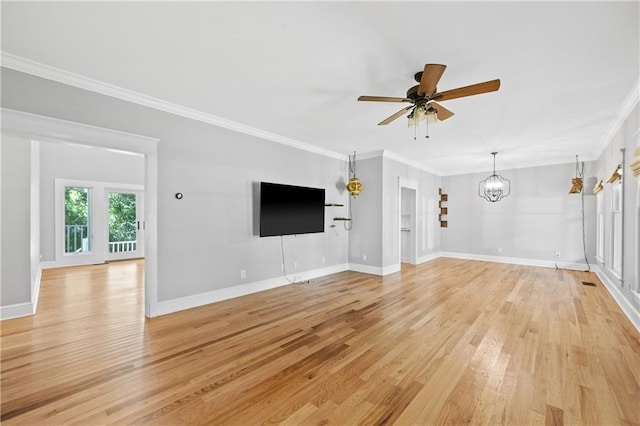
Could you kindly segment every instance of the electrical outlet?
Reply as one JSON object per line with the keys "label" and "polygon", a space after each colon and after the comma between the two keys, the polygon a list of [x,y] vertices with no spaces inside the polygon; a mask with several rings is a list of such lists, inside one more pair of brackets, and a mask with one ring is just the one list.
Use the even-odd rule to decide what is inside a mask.
{"label": "electrical outlet", "polygon": [[284,271],[284,263],[281,263],[281,271]]}
{"label": "electrical outlet", "polygon": [[503,249],[501,248],[497,248],[498,253],[502,253],[503,251]]}
{"label": "electrical outlet", "polygon": [[246,279],[246,272],[245,270],[241,270],[240,273],[240,278],[244,279],[245,277]]}
{"label": "electrical outlet", "polygon": [[321,260],[322,264],[325,264],[326,260],[324,256],[323,255]]}
{"label": "electrical outlet", "polygon": [[297,269],[298,265],[298,262],[296,261],[294,261],[294,269]]}
{"label": "electrical outlet", "polygon": [[362,257],[363,261],[367,261],[367,255],[365,254],[364,253]]}

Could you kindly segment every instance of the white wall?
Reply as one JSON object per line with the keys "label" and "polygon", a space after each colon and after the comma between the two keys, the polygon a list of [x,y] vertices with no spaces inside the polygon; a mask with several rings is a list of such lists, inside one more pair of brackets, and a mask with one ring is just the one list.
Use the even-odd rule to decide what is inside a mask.
{"label": "white wall", "polygon": [[[498,174],[511,180],[511,194],[498,202],[490,203],[477,195],[479,181],[487,177],[491,172],[443,177],[443,191],[448,194],[448,227],[442,230],[442,249],[447,252],[517,258],[575,264],[585,264],[582,238],[581,195],[569,194],[571,178],[575,177],[575,163],[511,170],[498,170]],[[595,244],[595,196],[585,195],[585,206],[587,250],[592,263]],[[590,176],[592,167],[585,163],[585,176]],[[556,259],[556,252],[560,252],[560,258]]]}
{"label": "white wall", "polygon": [[104,149],[52,142],[41,142],[40,147],[40,193],[41,211],[40,220],[41,252],[43,261],[55,261],[55,179],[66,179],[101,182],[140,185],[144,185],[144,156],[137,154],[131,154],[116,152]]}

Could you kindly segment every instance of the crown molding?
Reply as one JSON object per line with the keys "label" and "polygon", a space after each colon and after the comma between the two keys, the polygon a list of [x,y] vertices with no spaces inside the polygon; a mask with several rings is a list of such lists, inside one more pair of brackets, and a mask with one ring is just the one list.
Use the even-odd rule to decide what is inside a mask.
{"label": "crown molding", "polygon": [[638,79],[617,112],[615,117],[608,129],[603,139],[600,147],[592,158],[598,159],[601,157],[606,148],[613,139],[634,108],[640,101],[640,79]]}
{"label": "crown molding", "polygon": [[156,153],[159,139],[116,130],[99,127],[21,111],[5,108],[0,108],[1,118],[1,127],[3,132],[42,141],[59,141],[75,144],[86,145],[88,141],[92,141],[91,145],[113,150],[141,154]]}
{"label": "crown molding", "polygon": [[376,158],[387,158],[419,170],[427,172],[440,177],[446,175],[438,170],[428,168],[423,165],[419,163],[409,159],[389,150],[378,150],[363,153],[357,153],[357,160],[364,160]]}
{"label": "crown molding", "polygon": [[7,68],[78,88],[119,99],[179,116],[263,139],[339,160],[347,161],[348,156],[340,153],[322,148],[293,139],[239,123],[210,114],[117,86],[83,76],[2,51],[0,52],[1,66]]}
{"label": "crown molding", "polygon": [[433,174],[437,176],[441,176],[446,175],[442,171],[430,168],[428,168],[421,164],[412,160],[406,158],[400,155],[388,150],[383,150],[383,157],[390,159],[420,170]]}

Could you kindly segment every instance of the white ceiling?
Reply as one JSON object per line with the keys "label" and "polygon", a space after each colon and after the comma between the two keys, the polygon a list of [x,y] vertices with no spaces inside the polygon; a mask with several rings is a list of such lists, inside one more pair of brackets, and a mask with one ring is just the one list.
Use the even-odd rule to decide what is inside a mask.
{"label": "white ceiling", "polygon": [[[120,2],[116,3],[72,2],[2,2],[2,52],[14,55],[335,152],[364,154],[385,149],[443,175],[490,170],[492,150],[498,151],[498,169],[573,162],[576,154],[586,160],[595,158],[607,142],[607,134],[639,78],[639,2],[265,2]],[[387,126],[375,125],[405,105],[390,103],[356,102],[358,95],[403,96],[425,63],[442,63],[448,66],[437,88],[441,91],[500,77],[502,85],[498,92],[441,102],[457,115],[429,127],[430,139],[424,139],[424,126],[415,141],[404,117]]]}

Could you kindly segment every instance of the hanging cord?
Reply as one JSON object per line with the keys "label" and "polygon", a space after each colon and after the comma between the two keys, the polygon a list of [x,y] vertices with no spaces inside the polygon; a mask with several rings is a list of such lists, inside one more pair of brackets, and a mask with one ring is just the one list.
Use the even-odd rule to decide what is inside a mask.
{"label": "hanging cord", "polygon": [[[353,157],[349,154],[349,179],[353,178],[356,174],[356,153],[354,150]],[[348,218],[352,219],[351,204],[351,197],[352,196],[348,195]],[[345,230],[350,231],[352,228],[352,221],[344,221],[343,224]],[[337,232],[336,230],[336,235],[338,235]]]}
{"label": "hanging cord", "polygon": [[285,253],[284,248],[283,237],[281,234],[281,251],[282,267],[283,275],[290,283],[294,284],[298,283],[295,280],[295,275],[293,280],[292,280],[288,277],[286,273],[285,258]]}
{"label": "hanging cord", "polygon": [[[351,196],[348,196],[348,218],[351,219],[352,219]],[[352,220],[350,220],[348,221],[344,221],[343,224],[345,230],[350,231],[352,228]]]}
{"label": "hanging cord", "polygon": [[[582,226],[582,232],[583,250],[584,258],[588,268],[586,272],[591,272],[590,264],[588,260],[587,252],[586,247],[586,242],[585,219],[585,192],[584,187],[581,193],[581,204]],[[578,167],[578,156],[576,156],[576,175],[581,178],[585,177],[584,176],[584,162],[581,163],[581,168]]]}

